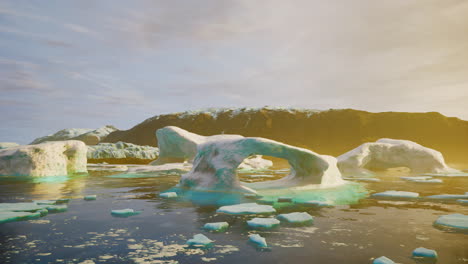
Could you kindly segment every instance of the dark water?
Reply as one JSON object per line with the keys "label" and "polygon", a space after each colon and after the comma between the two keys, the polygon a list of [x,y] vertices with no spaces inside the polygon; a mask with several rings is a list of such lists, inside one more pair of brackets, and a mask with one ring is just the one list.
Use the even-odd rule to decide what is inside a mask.
{"label": "dark water", "polygon": [[[231,216],[215,214],[216,207],[194,205],[190,202],[178,199],[163,199],[158,196],[159,192],[169,189],[178,182],[179,176],[169,176],[142,178],[109,178],[110,172],[94,172],[87,176],[78,176],[47,182],[22,181],[7,179],[0,180],[0,201],[5,202],[23,202],[35,199],[55,199],[63,197],[73,198],[69,203],[67,212],[47,215],[36,220],[0,224],[0,263],[289,263],[371,263],[371,259],[384,255],[398,263],[417,263],[411,257],[411,252],[418,247],[434,249],[439,253],[439,263],[468,263],[468,234],[434,228],[433,223],[440,215],[456,213],[468,214],[468,207],[452,202],[440,202],[421,199],[417,201],[385,201],[365,198],[352,205],[341,205],[330,208],[280,208],[278,213],[302,210],[314,215],[314,224],[309,227],[282,227],[269,231],[251,231],[245,222],[253,216]],[[408,174],[399,170],[380,174],[381,182],[361,184],[371,192],[397,190],[418,192],[423,196],[437,194],[462,194],[468,191],[468,177],[443,178],[443,184],[413,183],[398,179]],[[185,241],[198,233],[203,233],[215,242],[213,247],[207,250],[186,248]],[[259,251],[246,242],[250,233],[257,233],[266,238],[271,251]],[[200,229],[206,222],[228,221],[231,227],[224,233],[210,233]],[[141,214],[125,218],[112,217],[109,210],[125,208],[141,210]],[[97,201],[83,201],[82,195],[97,194]]]}

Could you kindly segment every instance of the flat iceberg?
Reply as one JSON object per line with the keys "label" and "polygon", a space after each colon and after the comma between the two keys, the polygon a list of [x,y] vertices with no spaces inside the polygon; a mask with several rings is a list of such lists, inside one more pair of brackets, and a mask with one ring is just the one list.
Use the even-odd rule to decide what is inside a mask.
{"label": "flat iceberg", "polygon": [[451,214],[449,215],[444,215],[439,217],[434,223],[434,225],[456,229],[468,230],[468,215],[458,214]]}
{"label": "flat iceberg", "polygon": [[175,198],[177,197],[177,193],[175,192],[163,192],[165,193],[160,193],[159,196],[165,198]]}
{"label": "flat iceberg", "polygon": [[282,222],[289,224],[296,225],[309,225],[313,223],[313,217],[309,214],[305,212],[292,212],[294,213],[282,214],[278,215],[276,218]]}
{"label": "flat iceberg", "polygon": [[213,223],[206,223],[203,227],[203,229],[210,231],[218,232],[222,232],[226,230],[229,226],[230,225],[226,222],[215,222]]}
{"label": "flat iceberg", "polygon": [[70,140],[68,141],[59,141],[42,143],[37,145],[33,145],[19,146],[0,150],[0,175],[15,176],[31,176],[35,177],[48,176],[64,176],[76,173],[87,173],[86,145],[82,141]]}
{"label": "flat iceberg", "polygon": [[430,258],[437,258],[438,256],[436,251],[434,250],[428,249],[421,247],[419,247],[414,250],[412,254],[413,257]]}
{"label": "flat iceberg", "polygon": [[275,213],[276,211],[272,206],[268,205],[260,205],[256,203],[245,203],[241,204],[223,206],[216,210],[217,213],[222,213],[236,215],[257,214],[268,214]]}
{"label": "flat iceberg", "polygon": [[372,174],[371,170],[380,169],[385,169],[397,167],[408,167],[412,172],[419,173],[458,173],[459,171],[448,167],[441,153],[433,149],[428,148],[408,140],[400,140],[383,138],[373,142],[365,143],[354,149],[338,157],[338,166],[341,172],[345,175],[365,175]]}
{"label": "flat iceberg", "polygon": [[387,191],[379,193],[375,193],[371,195],[372,197],[379,198],[415,198],[419,197],[419,193],[403,191],[399,191],[389,190],[391,191]]}
{"label": "flat iceberg", "polygon": [[257,247],[262,248],[267,248],[268,246],[266,242],[265,238],[264,238],[257,234],[252,234],[250,235],[249,236],[249,242],[250,242],[256,245]]}
{"label": "flat iceberg", "polygon": [[252,219],[247,221],[248,226],[254,229],[271,229],[279,226],[280,222],[280,221],[274,218],[254,218]]}
{"label": "flat iceberg", "polygon": [[384,256],[378,258],[373,261],[373,264],[395,264],[395,262],[388,258]]}
{"label": "flat iceberg", "polygon": [[425,198],[432,199],[468,199],[468,194],[463,195],[453,194],[442,194],[440,195],[434,195],[425,197]]}
{"label": "flat iceberg", "polygon": [[35,219],[41,217],[41,213],[39,212],[24,212],[4,211],[0,211],[0,224],[10,222],[28,220]]}
{"label": "flat iceberg", "polygon": [[195,234],[192,239],[189,239],[186,243],[187,245],[192,246],[204,247],[211,246],[213,243],[213,241],[209,239],[209,238],[202,234]]}
{"label": "flat iceberg", "polygon": [[112,210],[111,213],[112,216],[121,217],[127,217],[139,214],[142,212],[140,211],[134,211],[134,209],[128,209],[128,208],[126,209]]}

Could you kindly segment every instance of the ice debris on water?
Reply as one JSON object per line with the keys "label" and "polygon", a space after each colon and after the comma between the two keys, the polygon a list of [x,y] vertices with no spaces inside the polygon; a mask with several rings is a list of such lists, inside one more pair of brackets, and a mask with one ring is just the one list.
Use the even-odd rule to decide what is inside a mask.
{"label": "ice debris on water", "polygon": [[279,226],[280,222],[280,221],[274,218],[254,218],[252,219],[247,221],[248,226],[255,229],[269,229],[274,228]]}
{"label": "ice debris on water", "polygon": [[226,230],[229,226],[230,225],[226,222],[216,222],[212,223],[207,223],[202,227],[206,230],[217,232],[221,232]]}
{"label": "ice debris on water", "polygon": [[316,200],[309,200],[311,201],[307,201],[299,203],[298,204],[305,206],[311,206],[322,207],[326,207],[333,206],[333,204],[332,202]]}
{"label": "ice debris on water", "polygon": [[209,246],[213,244],[213,241],[209,239],[209,238],[202,234],[195,234],[192,239],[189,239],[186,243],[187,245],[192,246],[199,246],[204,247]]}
{"label": "ice debris on water", "polygon": [[465,194],[465,195],[446,194],[445,194],[440,194],[442,195],[436,195],[428,196],[425,198],[434,199],[468,199],[468,195]]}
{"label": "ice debris on water", "polygon": [[378,258],[373,261],[373,264],[395,264],[395,262],[388,258],[384,256]]}
{"label": "ice debris on water", "polygon": [[259,236],[261,235],[256,234],[252,234],[250,235],[249,236],[249,242],[250,242],[256,245],[257,247],[262,248],[267,248],[268,246],[264,237]]}
{"label": "ice debris on water", "polygon": [[278,215],[276,218],[282,222],[289,223],[287,224],[302,225],[309,225],[313,223],[313,217],[309,214],[305,212],[292,212],[294,213],[282,214]]}
{"label": "ice debris on water", "polygon": [[414,250],[412,254],[413,257],[428,258],[437,258],[437,252],[434,250],[428,249],[423,247],[419,247]]}
{"label": "ice debris on water", "polygon": [[175,198],[177,197],[177,193],[175,192],[163,192],[165,193],[160,193],[159,196],[165,198]]}
{"label": "ice debris on water", "polygon": [[381,198],[415,198],[419,197],[419,193],[403,191],[399,191],[391,190],[389,191],[388,191],[377,193],[371,195],[372,197]]}
{"label": "ice debris on water", "polygon": [[414,177],[399,177],[402,179],[408,181],[420,183],[441,183],[444,182],[440,179],[433,179],[432,177],[428,176],[416,176]]}
{"label": "ice debris on water", "polygon": [[4,211],[0,211],[0,224],[10,222],[18,221],[35,219],[40,217],[42,213],[38,212],[20,212]]}
{"label": "ice debris on water", "polygon": [[139,214],[142,212],[140,211],[135,211],[134,209],[130,209],[129,208],[125,209],[113,210],[111,212],[111,215],[118,217],[127,217]]}
{"label": "ice debris on water", "polygon": [[451,214],[449,215],[444,215],[439,217],[434,223],[434,225],[439,226],[441,226],[456,229],[461,229],[465,230],[468,229],[468,215],[458,214]]}
{"label": "ice debris on water", "polygon": [[272,206],[268,205],[260,205],[256,203],[242,203],[244,204],[231,205],[227,206],[223,206],[218,209],[217,208],[217,213],[223,213],[235,215],[254,214],[266,214],[275,213],[276,211]]}
{"label": "ice debris on water", "polygon": [[85,195],[83,199],[87,201],[96,200],[97,199],[97,195],[87,195],[86,197]]}

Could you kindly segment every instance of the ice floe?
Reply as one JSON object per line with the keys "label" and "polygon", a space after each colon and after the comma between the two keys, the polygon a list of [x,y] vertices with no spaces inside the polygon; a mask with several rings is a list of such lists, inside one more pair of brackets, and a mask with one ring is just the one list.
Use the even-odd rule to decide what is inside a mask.
{"label": "ice floe", "polygon": [[86,195],[88,196],[84,196],[83,199],[87,201],[97,200],[95,199],[97,199],[97,195]]}
{"label": "ice floe", "polygon": [[402,179],[408,181],[420,183],[441,183],[444,182],[440,179],[433,179],[432,177],[428,176],[415,176],[413,177],[399,177]]}
{"label": "ice floe", "polygon": [[256,203],[245,203],[241,204],[223,206],[216,210],[217,213],[222,213],[236,215],[257,214],[268,214],[275,213],[276,211],[272,206],[268,205],[260,205]]}
{"label": "ice floe", "polygon": [[211,223],[206,223],[203,227],[203,229],[210,231],[219,232],[225,231],[229,226],[230,225],[226,222],[215,222]]}
{"label": "ice floe", "polygon": [[305,212],[292,212],[294,213],[281,214],[276,217],[276,218],[282,222],[289,224],[296,225],[309,225],[313,223],[313,217],[309,214]]}
{"label": "ice floe", "polygon": [[468,228],[468,215],[458,214],[451,214],[449,215],[444,215],[439,217],[434,223],[434,225],[439,226],[441,226],[456,229],[460,229],[467,230]]}
{"label": "ice floe", "polygon": [[213,243],[213,241],[204,235],[202,234],[195,234],[192,239],[187,240],[186,244],[190,246],[200,246],[204,247],[211,246]]}
{"label": "ice floe", "polygon": [[418,247],[420,248],[417,248],[413,251],[412,256],[418,258],[437,258],[438,256],[436,251],[434,250],[429,249],[422,247]]}
{"label": "ice floe", "polygon": [[388,191],[377,193],[372,194],[371,196],[377,198],[415,198],[419,197],[419,193],[414,192],[400,191],[391,190],[389,191]]}
{"label": "ice floe", "polygon": [[112,216],[121,217],[127,217],[139,214],[142,212],[140,211],[135,211],[134,209],[130,209],[128,208],[126,209],[112,210],[111,213]]}
{"label": "ice floe", "polygon": [[274,218],[254,218],[252,219],[247,221],[248,226],[254,229],[269,229],[274,228],[279,226],[280,222],[280,221]]}
{"label": "ice floe", "polygon": [[432,199],[442,199],[440,200],[447,199],[468,199],[468,194],[461,195],[455,194],[442,194],[438,195],[433,195],[425,197],[425,198]]}
{"label": "ice floe", "polygon": [[373,264],[395,264],[395,262],[388,258],[384,256],[381,256],[381,257],[374,259]]}
{"label": "ice floe", "polygon": [[249,236],[249,242],[253,243],[256,246],[260,248],[267,248],[268,246],[265,238],[262,237],[258,234],[252,234],[250,235]]}
{"label": "ice floe", "polygon": [[165,198],[176,198],[178,196],[176,192],[163,192],[165,193],[160,193],[159,196]]}

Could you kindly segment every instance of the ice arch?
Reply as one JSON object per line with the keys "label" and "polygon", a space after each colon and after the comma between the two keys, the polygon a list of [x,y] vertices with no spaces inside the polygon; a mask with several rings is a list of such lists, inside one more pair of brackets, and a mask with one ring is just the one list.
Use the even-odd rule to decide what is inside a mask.
{"label": "ice arch", "polygon": [[412,172],[419,173],[425,172],[430,173],[440,173],[457,172],[457,170],[451,168],[446,165],[442,154],[438,151],[420,145],[414,142],[406,140],[399,140],[383,138],[375,142],[365,143],[358,147],[338,157],[338,166],[341,172],[345,175],[371,174],[370,170],[377,169],[384,169],[398,167],[408,167]]}
{"label": "ice arch", "polygon": [[194,161],[192,170],[182,176],[178,187],[202,190],[237,191],[244,192],[255,192],[254,190],[242,185],[237,176],[236,170],[239,165],[246,158],[253,155],[263,155],[286,159],[289,163],[291,167],[291,173],[283,178],[278,180],[248,185],[255,189],[301,186],[313,184],[323,184],[338,185],[344,183],[340,173],[336,165],[336,158],[328,156],[323,156],[309,150],[292,146],[282,143],[267,139],[253,137],[247,138],[237,135],[218,135],[205,142],[198,145],[197,152]]}

